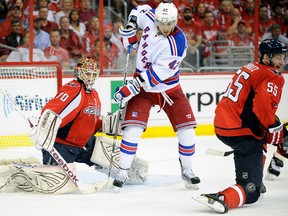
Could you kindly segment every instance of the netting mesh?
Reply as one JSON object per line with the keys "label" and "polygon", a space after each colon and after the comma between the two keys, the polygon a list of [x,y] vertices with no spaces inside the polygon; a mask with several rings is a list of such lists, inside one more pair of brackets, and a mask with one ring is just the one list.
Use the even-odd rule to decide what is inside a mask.
{"label": "netting mesh", "polygon": [[2,160],[13,159],[11,160],[37,155],[39,158],[40,151],[34,148],[28,135],[32,133],[32,130],[28,122],[29,121],[36,126],[41,110],[48,101],[56,95],[57,91],[57,71],[60,68],[56,66],[29,66],[21,65],[21,67],[15,66],[8,66],[4,64],[0,66],[0,120],[0,164]]}
{"label": "netting mesh", "polygon": [[4,78],[24,79],[28,79],[42,77],[40,78],[51,77],[55,77],[56,75],[57,68],[55,67],[44,66],[34,67],[30,66],[26,67],[14,67],[14,68],[10,66],[9,67],[1,66],[1,79]]}

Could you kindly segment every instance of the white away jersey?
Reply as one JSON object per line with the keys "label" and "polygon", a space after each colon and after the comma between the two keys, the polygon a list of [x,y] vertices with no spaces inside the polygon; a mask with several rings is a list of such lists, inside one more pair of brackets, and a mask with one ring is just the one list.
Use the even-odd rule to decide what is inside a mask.
{"label": "white away jersey", "polygon": [[174,32],[167,37],[159,34],[155,19],[155,9],[151,9],[147,10],[147,6],[143,5],[135,8],[131,11],[130,16],[133,15],[137,17],[137,23],[139,28],[143,29],[143,32],[139,46],[137,56],[137,64],[136,73],[140,73],[146,84],[144,88],[146,92],[163,92],[176,86],[179,82],[179,67],[181,62],[186,55],[187,43],[186,37],[180,28],[176,25]]}

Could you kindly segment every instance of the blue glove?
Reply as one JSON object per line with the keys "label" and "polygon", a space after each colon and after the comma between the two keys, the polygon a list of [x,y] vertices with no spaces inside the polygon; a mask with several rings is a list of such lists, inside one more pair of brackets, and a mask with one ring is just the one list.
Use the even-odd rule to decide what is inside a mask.
{"label": "blue glove", "polygon": [[134,80],[127,81],[129,82],[125,85],[119,88],[119,87],[117,88],[115,93],[114,95],[114,99],[116,102],[120,102],[122,101],[124,103],[128,102],[133,96],[137,95],[140,91],[140,87],[144,86],[143,85],[143,84],[138,77],[134,78],[132,79]]}
{"label": "blue glove", "polygon": [[121,40],[125,48],[128,50],[129,45],[132,49],[136,50],[138,47],[138,43],[136,33],[136,29],[132,29],[126,30],[128,29],[123,29],[123,27],[121,27],[120,29],[119,27],[119,32],[121,36]]}

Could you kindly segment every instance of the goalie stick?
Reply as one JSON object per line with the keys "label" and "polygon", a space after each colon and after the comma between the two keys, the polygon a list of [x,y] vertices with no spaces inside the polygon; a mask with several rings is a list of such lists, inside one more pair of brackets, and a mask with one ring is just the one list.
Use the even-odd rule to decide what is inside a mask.
{"label": "goalie stick", "polygon": [[[51,150],[47,152],[49,152],[49,153],[62,169],[70,179],[73,183],[79,190],[82,193],[92,193],[103,190],[103,189],[108,188],[112,185],[112,181],[103,181],[99,183],[88,184],[84,184],[80,182],[76,174],[68,165],[68,164],[59,152],[52,146]],[[9,95],[7,95],[0,87],[0,90],[3,94],[5,96],[10,100],[14,108],[29,125],[32,130],[34,130],[35,126],[22,111],[18,109],[17,105],[12,99]]]}
{"label": "goalie stick", "polygon": [[[113,137],[113,141],[111,154],[110,159],[111,157],[110,161],[108,173],[107,184],[108,184],[111,174],[113,163],[113,159],[115,154],[115,150],[116,142],[117,137],[120,124],[123,113],[124,105],[123,107],[122,100],[121,100],[119,104],[119,110],[117,118],[115,123],[116,125],[115,133]],[[127,72],[128,68],[129,60],[130,56],[131,46],[129,45],[127,49],[126,64],[125,62],[124,74],[122,86],[124,86],[126,83]]]}
{"label": "goalie stick", "polygon": [[[210,155],[219,156],[223,156],[225,157],[230,155],[234,153],[234,150],[224,151],[219,150],[212,148],[208,148],[205,153],[205,154]],[[283,128],[284,127],[288,126],[288,122],[287,122],[283,124]]]}

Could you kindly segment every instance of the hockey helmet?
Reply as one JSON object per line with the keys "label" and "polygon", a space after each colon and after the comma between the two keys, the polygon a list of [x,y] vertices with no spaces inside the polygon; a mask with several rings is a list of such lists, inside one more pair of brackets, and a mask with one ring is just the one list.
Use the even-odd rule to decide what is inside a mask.
{"label": "hockey helmet", "polygon": [[283,43],[278,40],[274,39],[266,39],[262,41],[259,46],[259,57],[261,62],[265,54],[267,54],[271,62],[271,60],[273,56],[273,54],[287,54],[288,49]]}
{"label": "hockey helmet", "polygon": [[175,21],[175,25],[176,25],[178,18],[178,10],[173,3],[165,3],[161,2],[157,7],[155,11],[155,18],[157,22],[171,22]]}
{"label": "hockey helmet", "polygon": [[84,58],[83,58],[75,65],[74,70],[75,77],[79,80],[83,82],[86,88],[86,91],[90,92],[95,82],[98,77],[100,72],[99,67],[96,61],[90,58],[86,58],[88,57]]}

